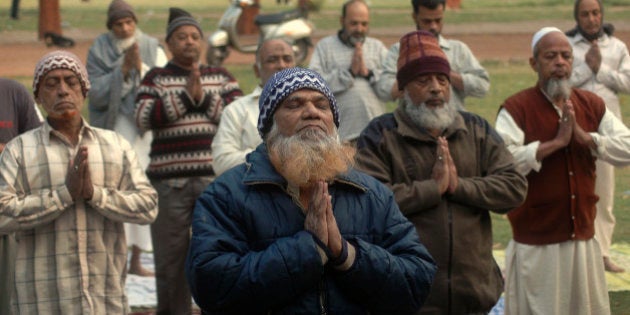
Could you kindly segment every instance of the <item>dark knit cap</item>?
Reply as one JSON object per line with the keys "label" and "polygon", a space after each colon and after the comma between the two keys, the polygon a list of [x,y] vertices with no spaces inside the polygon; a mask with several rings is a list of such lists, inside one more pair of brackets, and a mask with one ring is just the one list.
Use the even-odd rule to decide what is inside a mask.
{"label": "dark knit cap", "polygon": [[266,133],[271,129],[274,114],[278,105],[291,94],[297,90],[308,89],[317,91],[323,94],[329,101],[335,125],[339,128],[339,115],[336,100],[332,92],[323,78],[315,71],[308,69],[296,67],[285,69],[275,73],[268,81],[265,85],[259,99],[259,106],[260,112],[258,122],[258,127],[259,133],[263,139]]}
{"label": "dark knit cap", "polygon": [[134,11],[131,5],[123,0],[113,0],[110,4],[108,10],[108,16],[106,25],[108,29],[111,29],[114,22],[122,18],[131,17],[137,24],[137,19]]}
{"label": "dark knit cap", "polygon": [[199,24],[192,16],[190,13],[182,9],[174,7],[170,7],[169,10],[169,15],[166,33],[166,41],[168,41],[173,32],[179,27],[185,25],[191,25],[197,28],[203,37],[203,33]]}
{"label": "dark knit cap", "polygon": [[438,38],[431,33],[426,31],[414,31],[403,36],[400,40],[400,48],[397,66],[398,67],[397,78],[399,90],[403,90],[406,84],[410,82],[417,77],[425,74],[438,73],[446,75],[450,79],[450,64],[445,54],[439,46]]}

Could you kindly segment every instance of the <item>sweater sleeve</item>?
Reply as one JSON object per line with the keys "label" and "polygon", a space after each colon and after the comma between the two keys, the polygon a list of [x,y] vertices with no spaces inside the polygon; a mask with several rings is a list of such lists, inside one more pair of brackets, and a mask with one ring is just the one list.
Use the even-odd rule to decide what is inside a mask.
{"label": "sweater sleeve", "polygon": [[327,82],[333,93],[337,93],[345,91],[351,88],[354,84],[354,78],[348,67],[344,68],[337,67],[338,63],[333,61],[335,53],[339,53],[331,43],[330,45],[331,40],[321,40],[316,46],[314,50],[310,61],[309,68],[319,73],[324,79]]}
{"label": "sweater sleeve", "polygon": [[[135,117],[137,126],[143,131],[154,129],[167,125],[177,120],[185,115],[195,102],[192,98],[185,90],[179,89],[172,89],[160,83],[165,78],[159,73],[164,68],[154,68],[145,75],[139,88],[136,100],[136,104]],[[200,101],[203,102],[207,97],[205,97]]]}
{"label": "sweater sleeve", "polygon": [[399,54],[399,45],[394,43],[390,48],[382,64],[382,70],[379,78],[376,82],[375,90],[377,94],[381,99],[385,101],[389,101],[393,100],[392,96],[391,91],[396,81],[397,67],[397,61]]}
{"label": "sweater sleeve", "polygon": [[458,185],[454,192],[448,196],[453,201],[473,207],[479,207],[501,213],[505,213],[521,204],[525,199],[527,191],[527,181],[523,175],[517,171],[512,155],[506,148],[501,138],[493,128],[485,120],[480,119],[477,128],[470,128],[469,133],[479,133],[476,139],[482,139],[477,147],[479,159],[477,163],[481,171],[478,176],[463,177],[459,176]]}
{"label": "sweater sleeve", "polygon": [[394,164],[401,164],[405,162],[394,162],[395,158],[405,160],[405,157],[394,156],[395,152],[399,152],[398,148],[393,148],[388,145],[384,139],[384,128],[379,120],[373,120],[364,130],[358,140],[356,160],[357,168],[383,183],[393,191],[397,202],[402,212],[407,216],[435,208],[440,202],[442,197],[439,191],[437,183],[433,179],[413,180],[406,181],[398,180],[393,177],[394,169],[393,171]]}

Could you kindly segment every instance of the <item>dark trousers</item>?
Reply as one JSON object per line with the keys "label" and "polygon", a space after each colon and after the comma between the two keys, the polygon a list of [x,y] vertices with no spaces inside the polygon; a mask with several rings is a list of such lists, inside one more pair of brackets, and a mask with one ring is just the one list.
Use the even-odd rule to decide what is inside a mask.
{"label": "dark trousers", "polygon": [[12,0],[12,2],[10,12],[10,17],[14,19],[18,19],[19,11],[19,6],[20,0]]}
{"label": "dark trousers", "polygon": [[151,226],[151,233],[154,253],[155,271],[158,304],[156,314],[165,314],[184,315],[192,313],[192,298],[185,275],[184,268],[191,235],[192,212],[197,199],[213,179],[212,177],[193,177],[189,178],[181,178],[170,180],[150,180],[158,194],[159,213],[155,221]]}

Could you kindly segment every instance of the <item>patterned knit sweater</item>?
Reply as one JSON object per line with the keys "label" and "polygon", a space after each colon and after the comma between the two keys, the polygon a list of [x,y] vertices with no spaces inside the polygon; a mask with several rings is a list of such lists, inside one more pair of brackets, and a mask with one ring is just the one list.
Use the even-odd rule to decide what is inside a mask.
{"label": "patterned knit sweater", "polygon": [[185,89],[190,72],[169,62],[164,68],[154,68],[146,74],[139,88],[136,103],[135,119],[140,130],[153,130],[153,139],[150,156],[151,160],[146,174],[152,179],[163,179],[198,176],[211,176],[215,174],[212,168],[211,142],[216,132],[223,107],[243,95],[234,77],[223,68],[200,65],[201,85],[205,96],[197,103]]}

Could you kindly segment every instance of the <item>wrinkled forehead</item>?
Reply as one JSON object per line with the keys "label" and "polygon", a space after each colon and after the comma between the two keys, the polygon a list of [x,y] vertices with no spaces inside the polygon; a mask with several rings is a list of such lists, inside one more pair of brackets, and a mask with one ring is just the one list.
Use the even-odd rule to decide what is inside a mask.
{"label": "wrinkled forehead", "polygon": [[185,34],[187,35],[194,34],[201,36],[201,32],[200,31],[196,26],[189,24],[183,24],[185,25],[178,26],[172,33],[172,35]]}
{"label": "wrinkled forehead", "polygon": [[292,102],[309,102],[318,103],[325,102],[330,104],[330,100],[326,96],[325,94],[317,90],[309,88],[303,88],[295,91],[291,93],[283,100],[281,104]]}
{"label": "wrinkled forehead", "polygon": [[572,47],[567,37],[562,33],[556,32],[552,32],[547,34],[541,38],[537,45],[538,49],[540,52],[551,49],[554,50],[567,51],[572,52]]}
{"label": "wrinkled forehead", "polygon": [[261,50],[262,55],[272,55],[277,54],[275,55],[293,54],[293,52],[292,48],[286,41],[277,39],[279,40],[273,40],[263,43],[263,47],[261,47],[262,51]]}
{"label": "wrinkled forehead", "polygon": [[70,78],[74,77],[78,79],[79,79],[79,75],[73,71],[69,69],[61,68],[56,68],[58,69],[53,69],[45,73],[42,77],[42,81],[53,78]]}

